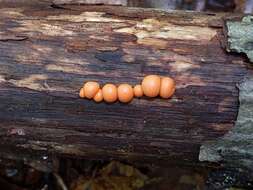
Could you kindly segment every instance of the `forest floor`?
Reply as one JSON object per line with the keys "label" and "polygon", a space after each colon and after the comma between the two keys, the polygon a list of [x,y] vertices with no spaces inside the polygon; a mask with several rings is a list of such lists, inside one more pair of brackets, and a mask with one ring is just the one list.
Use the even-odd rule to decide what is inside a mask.
{"label": "forest floor", "polygon": [[249,189],[253,187],[251,182],[245,177],[243,181],[237,178],[237,172],[221,171],[217,168],[209,168],[200,166],[192,167],[182,166],[158,167],[151,165],[143,167],[137,167],[116,161],[104,162],[106,161],[93,161],[78,159],[63,158],[59,159],[53,159],[53,163],[45,164],[37,162],[26,164],[23,162],[19,162],[8,160],[1,160],[0,165],[0,185],[1,189],[16,190],[145,190],[187,190],[218,189],[238,190],[243,189]]}

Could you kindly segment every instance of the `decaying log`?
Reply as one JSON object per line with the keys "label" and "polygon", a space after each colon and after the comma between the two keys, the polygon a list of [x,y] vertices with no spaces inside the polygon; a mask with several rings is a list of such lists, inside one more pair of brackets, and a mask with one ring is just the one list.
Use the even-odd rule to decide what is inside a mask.
{"label": "decaying log", "polygon": [[[60,154],[98,159],[106,159],[115,158],[130,161],[153,161],[158,162],[172,160],[185,161],[198,161],[200,146],[206,142],[223,136],[231,130],[235,123],[238,111],[238,90],[236,86],[249,72],[247,59],[239,55],[225,53],[225,47],[226,39],[223,30],[225,15],[221,14],[170,12],[121,7],[99,6],[64,6],[60,9],[55,9],[44,4],[39,6],[34,6],[14,8],[0,8],[0,114],[1,156],[14,155],[21,157],[27,151],[31,157],[39,155],[46,157],[52,154]],[[129,104],[113,103],[115,104],[96,103],[78,98],[78,92],[84,81],[93,80],[97,81],[102,85],[109,82],[117,84],[124,83],[136,84],[141,82],[142,78],[148,74],[156,74],[173,77],[178,85],[173,99],[168,100],[143,98],[134,100]]]}

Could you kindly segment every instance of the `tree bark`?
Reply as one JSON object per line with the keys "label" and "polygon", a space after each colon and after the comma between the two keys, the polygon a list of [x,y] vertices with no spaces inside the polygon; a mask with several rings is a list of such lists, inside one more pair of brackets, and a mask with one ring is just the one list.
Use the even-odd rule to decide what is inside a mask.
{"label": "tree bark", "polygon": [[[15,8],[0,8],[0,114],[1,156],[14,155],[18,158],[28,151],[30,156],[60,154],[98,159],[108,159],[115,158],[130,161],[154,161],[158,163],[170,160],[184,161],[185,160],[197,162],[201,144],[222,137],[234,126],[238,111],[238,90],[235,85],[241,81],[248,72],[246,59],[241,56],[226,53],[223,47],[225,40],[223,30],[224,14],[169,12],[122,7],[100,6],[62,6],[53,8],[46,4]],[[109,82],[114,84],[127,83],[132,85],[139,84],[146,74],[156,74],[173,77],[178,85],[174,97],[168,100],[143,98],[134,100],[128,104],[115,103],[109,104],[80,99],[78,95],[78,91],[85,81],[97,81],[102,85]]]}

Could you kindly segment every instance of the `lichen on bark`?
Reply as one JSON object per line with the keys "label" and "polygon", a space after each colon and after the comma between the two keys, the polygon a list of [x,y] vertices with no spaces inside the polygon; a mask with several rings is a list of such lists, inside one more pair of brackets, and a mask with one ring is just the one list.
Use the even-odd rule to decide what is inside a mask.
{"label": "lichen on bark", "polygon": [[226,25],[227,27],[228,44],[227,51],[229,51],[241,53],[245,53],[251,62],[253,62],[253,16],[244,16],[241,21],[227,21]]}
{"label": "lichen on bark", "polygon": [[243,82],[238,85],[239,91],[239,98],[240,104],[239,111],[237,119],[236,124],[230,132],[222,138],[215,142],[210,142],[202,145],[200,149],[199,160],[202,161],[218,162],[221,161],[226,164],[230,166],[241,167],[246,168],[253,171],[253,78],[252,74],[246,76]]}

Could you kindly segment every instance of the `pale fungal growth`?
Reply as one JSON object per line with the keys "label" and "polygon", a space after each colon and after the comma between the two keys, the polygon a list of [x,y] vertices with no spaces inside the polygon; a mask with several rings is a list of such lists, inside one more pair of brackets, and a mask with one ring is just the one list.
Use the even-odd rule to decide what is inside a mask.
{"label": "pale fungal growth", "polygon": [[174,94],[176,87],[175,82],[172,78],[168,77],[161,77],[157,75],[149,75],[143,78],[142,84],[135,85],[133,89],[132,86],[128,84],[121,84],[117,87],[113,84],[108,84],[104,85],[102,89],[100,89],[100,85],[96,82],[86,82],[79,92],[79,96],[82,98],[92,99],[96,102],[102,102],[103,100],[108,103],[112,103],[118,100],[123,103],[127,103],[131,102],[134,97],[140,98],[144,95],[148,97],[156,97],[160,95],[161,98],[166,99],[170,98]]}

